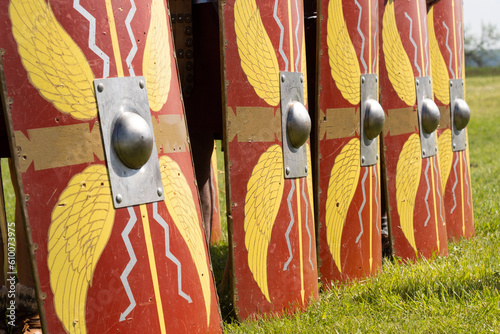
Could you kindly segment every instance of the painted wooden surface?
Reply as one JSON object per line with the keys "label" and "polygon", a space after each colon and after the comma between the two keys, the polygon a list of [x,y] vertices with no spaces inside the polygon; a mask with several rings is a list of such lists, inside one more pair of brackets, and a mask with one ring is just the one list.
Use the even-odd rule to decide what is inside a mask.
{"label": "painted wooden surface", "polygon": [[[31,230],[31,243],[35,252],[38,295],[43,298],[42,321],[50,333],[148,332],[221,332],[221,323],[204,234],[201,227],[201,217],[178,81],[166,3],[158,0],[137,3],[125,1],[95,1],[81,2],[30,0],[14,0],[1,3],[0,42],[5,80],[1,82],[3,97],[8,104],[8,122],[18,179],[21,183],[24,214]],[[106,169],[93,82],[95,78],[119,77],[145,76],[166,201],[115,210],[112,203],[108,174]]]}
{"label": "painted wooden surface", "polygon": [[243,319],[256,314],[289,312],[305,307],[311,299],[317,298],[318,292],[314,225],[313,221],[312,178],[284,179],[282,150],[279,71],[304,72],[306,68],[302,3],[294,0],[278,1],[233,0],[220,2],[223,34],[223,67],[225,71],[224,80],[226,189],[230,243],[234,303],[238,317]]}
{"label": "painted wooden surface", "polygon": [[438,130],[439,160],[442,179],[441,183],[444,195],[444,203],[446,215],[448,238],[457,240],[463,237],[468,238],[474,234],[474,222],[469,154],[469,148],[460,152],[453,152],[452,145],[449,83],[450,79],[465,79],[464,68],[464,46],[462,1],[453,0],[440,0],[428,13],[429,32],[432,72],[435,100],[441,111],[441,123]]}
{"label": "painted wooden surface", "polygon": [[320,28],[319,33],[320,48],[318,65],[319,107],[317,112],[319,153],[319,206],[319,241],[320,273],[322,282],[328,285],[333,281],[346,281],[371,275],[381,269],[381,233],[380,229],[381,211],[380,164],[361,168],[360,137],[360,124],[361,74],[377,74],[379,42],[378,11],[378,0],[351,1],[333,0],[319,1]]}
{"label": "painted wooden surface", "polygon": [[403,258],[414,259],[417,255],[429,257],[434,254],[447,255],[447,239],[441,179],[438,157],[422,158],[420,143],[416,99],[415,78],[431,75],[431,65],[429,53],[429,41],[427,27],[427,10],[425,1],[420,0],[408,2],[389,0],[380,0],[381,39],[380,54],[380,77],[381,103],[386,113],[386,120],[383,136],[389,211],[394,254]]}

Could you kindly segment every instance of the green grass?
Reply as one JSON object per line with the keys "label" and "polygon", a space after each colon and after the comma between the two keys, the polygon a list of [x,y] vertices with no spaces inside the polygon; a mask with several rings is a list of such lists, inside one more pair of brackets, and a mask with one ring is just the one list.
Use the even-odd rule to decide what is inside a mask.
{"label": "green grass", "polygon": [[[241,323],[226,319],[223,330],[228,333],[418,333],[500,333],[500,216],[499,212],[500,194],[500,167],[498,130],[500,132],[500,71],[482,70],[472,73],[467,73],[467,99],[472,111],[471,121],[468,127],[476,228],[476,235],[471,239],[449,244],[449,256],[430,260],[422,259],[413,264],[405,264],[398,262],[384,261],[382,273],[375,277],[321,292],[319,301],[310,305],[305,312],[281,318],[266,317],[258,320],[248,320]],[[222,305],[223,314],[227,307]]]}

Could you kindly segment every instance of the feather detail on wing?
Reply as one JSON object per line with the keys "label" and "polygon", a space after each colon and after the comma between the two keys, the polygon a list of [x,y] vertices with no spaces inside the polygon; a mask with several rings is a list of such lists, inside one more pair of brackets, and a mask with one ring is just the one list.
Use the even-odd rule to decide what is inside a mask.
{"label": "feather detail on wing", "polygon": [[430,41],[430,50],[431,62],[433,89],[435,96],[444,104],[450,104],[449,85],[449,79],[448,70],[439,47],[435,32],[434,23],[433,7],[432,6],[427,15],[429,37]]}
{"label": "feather detail on wing", "polygon": [[51,103],[61,112],[80,120],[89,120],[95,118],[97,114],[93,85],[94,75],[82,51],[58,22],[50,6],[43,0],[33,0],[29,1],[11,0],[9,8],[9,12],[12,23],[12,32],[18,46],[18,51],[23,65],[33,86],[38,90],[41,96]]}
{"label": "feather detail on wing", "polygon": [[152,111],[160,111],[167,100],[170,89],[171,76],[172,74],[170,39],[171,33],[167,24],[167,17],[164,0],[153,0],[151,6],[151,20],[146,41],[143,62],[143,74],[145,78],[149,102]]}
{"label": "feather detail on wing", "polygon": [[205,235],[202,230],[191,189],[178,164],[168,156],[161,156],[159,160],[165,195],[165,203],[170,215],[188,247],[191,256],[196,267],[204,298],[208,325],[210,320],[211,302],[211,293],[210,288],[211,276],[207,261],[207,257]]}
{"label": "feather detail on wing", "polygon": [[446,129],[438,138],[438,155],[440,170],[442,190],[444,192],[449,175],[451,170],[453,158],[452,141],[451,129]]}
{"label": "feather detail on wing", "polygon": [[279,145],[272,145],[260,157],[253,170],[247,185],[247,193],[245,199],[245,218],[244,222],[245,238],[245,245],[248,252],[248,264],[254,278],[265,297],[270,302],[267,280],[267,253],[271,237],[273,227],[280,207],[284,189],[284,181],[283,169],[282,150]]}
{"label": "feather detail on wing", "polygon": [[336,158],[331,172],[327,194],[326,207],[326,222],[327,242],[330,248],[330,251],[339,271],[342,272],[341,257],[340,258],[342,231],[345,224],[348,211],[358,185],[361,167],[360,162],[360,142],[358,138],[353,138],[345,145],[340,153]]}
{"label": "feather detail on wing", "polygon": [[334,79],[336,85],[341,92],[343,97],[353,105],[357,105],[360,101],[360,71],[359,62],[353,45],[351,41],[344,17],[341,0],[330,0],[328,7],[327,40],[329,60],[332,78]]}
{"label": "feather detail on wing", "polygon": [[397,165],[396,176],[396,192],[397,208],[400,218],[400,222],[403,233],[415,251],[417,251],[414,234],[413,219],[416,197],[421,175],[422,162],[420,140],[419,135],[414,132],[405,143],[400,154]]}
{"label": "feather detail on wing", "polygon": [[234,5],[235,25],[236,39],[242,68],[247,77],[248,81],[253,87],[257,95],[266,101],[270,106],[277,106],[280,101],[279,74],[279,67],[277,57],[273,46],[264,26],[255,0],[236,0]]}
{"label": "feather detail on wing", "polygon": [[383,26],[382,33],[384,57],[389,79],[391,83],[401,100],[405,102],[409,106],[414,106],[416,102],[416,94],[413,69],[407,54],[403,46],[396,23],[394,4],[395,0],[388,0],[383,17]]}
{"label": "feather detail on wing", "polygon": [[102,165],[91,165],[82,172],[74,176],[60,195],[57,203],[52,212],[48,236],[48,266],[51,286],[54,296],[54,305],[57,316],[68,333],[86,333],[86,301],[88,288],[92,283],[93,274],[99,259],[109,239],[113,226],[115,213],[112,201],[111,191],[106,167]]}

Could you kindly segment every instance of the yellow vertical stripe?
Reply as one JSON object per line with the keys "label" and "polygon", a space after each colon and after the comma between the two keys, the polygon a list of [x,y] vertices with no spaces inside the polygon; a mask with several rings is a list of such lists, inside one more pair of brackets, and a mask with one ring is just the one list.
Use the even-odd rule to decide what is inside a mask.
{"label": "yellow vertical stripe", "polygon": [[118,77],[123,77],[124,75],[122,64],[120,51],[114,16],[111,0],[105,0],[107,14],[109,22],[110,33],[115,61],[117,72]]}
{"label": "yellow vertical stripe", "polygon": [[301,288],[300,292],[301,292],[302,303],[304,303],[304,293],[305,295],[304,286],[303,261],[303,255],[302,234],[301,211],[300,191],[300,187],[299,178],[297,178],[296,180],[295,178],[296,184],[297,206],[298,223],[299,239],[299,254],[300,270]]}
{"label": "yellow vertical stripe", "polygon": [[[165,323],[160,293],[153,246],[149,224],[149,219],[146,206],[144,203],[140,208],[145,238],[146,245],[152,278],[160,327],[160,331],[162,334],[166,334]],[[123,77],[124,75],[118,39],[111,0],[106,0],[105,2],[108,19],[113,50],[118,77]]]}
{"label": "yellow vertical stripe", "polygon": [[371,73],[372,65],[372,39],[371,20],[371,0],[369,0],[368,3],[368,12],[369,24],[368,22],[369,30],[369,35],[368,33],[369,39],[369,60],[368,73]]}
{"label": "yellow vertical stripe", "polygon": [[421,61],[422,61],[421,65],[423,74],[423,76],[426,76],[425,68],[424,55],[424,50],[422,34],[422,28],[420,11],[420,7],[419,5],[420,1],[418,0],[416,0],[417,6],[418,22],[420,41]]}
{"label": "yellow vertical stripe", "polygon": [[166,330],[164,321],[164,317],[161,299],[160,294],[159,285],[154,252],[150,229],[149,224],[149,219],[146,204],[140,205],[140,210],[142,219],[142,223],[144,231],[144,236],[146,244],[151,273],[152,277],[156,303],[160,326],[161,333],[166,334]]}
{"label": "yellow vertical stripe", "polygon": [[290,71],[293,72],[295,71],[294,66],[294,62],[293,43],[293,34],[292,19],[291,4],[291,0],[288,0],[288,14],[289,28],[289,32],[290,52]]}
{"label": "yellow vertical stripe", "polygon": [[462,230],[464,237],[465,235],[465,225],[464,206],[464,195],[463,182],[464,178],[463,169],[463,164],[462,159],[463,151],[460,151],[458,157],[460,161],[460,178],[461,192],[462,218]]}
{"label": "yellow vertical stripe", "polygon": [[430,162],[431,166],[431,178],[432,182],[433,198],[434,209],[434,213],[436,228],[436,232],[438,251],[440,251],[440,249],[439,230],[437,212],[436,203],[435,183],[434,174],[434,165],[433,160],[436,156],[428,158]]}
{"label": "yellow vertical stripe", "polygon": [[455,11],[455,0],[453,0],[452,3],[453,25],[454,41],[454,45],[455,65],[455,78],[453,79],[458,79],[458,65],[457,52],[458,54],[457,47],[457,39],[456,30]]}
{"label": "yellow vertical stripe", "polygon": [[[369,224],[370,236],[370,243],[369,241],[370,249],[370,260],[369,258],[370,266],[370,273],[371,273],[373,261],[373,219],[372,215],[373,211],[373,200],[372,179],[372,167],[369,167],[369,192],[370,196],[369,207],[370,221],[369,219],[370,226]],[[373,168],[376,168],[376,165],[374,165]]]}

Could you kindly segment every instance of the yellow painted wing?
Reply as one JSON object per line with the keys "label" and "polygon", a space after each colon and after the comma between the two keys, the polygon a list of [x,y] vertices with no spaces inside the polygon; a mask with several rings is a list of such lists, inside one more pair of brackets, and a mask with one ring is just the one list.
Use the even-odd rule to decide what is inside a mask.
{"label": "yellow painted wing", "polygon": [[330,248],[330,251],[339,271],[342,272],[341,259],[340,255],[342,234],[348,211],[358,185],[361,167],[360,162],[360,143],[358,138],[353,138],[343,148],[341,152],[336,158],[331,172],[327,194],[326,207],[326,221],[325,221],[327,237],[327,242]]}
{"label": "yellow painted wing", "polygon": [[92,283],[93,274],[99,259],[109,239],[113,226],[115,213],[112,201],[111,191],[106,167],[102,165],[91,165],[82,172],[74,176],[60,196],[51,216],[51,223],[48,236],[48,258],[47,262],[50,275],[50,283],[54,296],[54,305],[56,313],[61,322],[68,333],[86,333],[85,315],[87,292],[89,287]]}
{"label": "yellow painted wing", "polygon": [[278,145],[272,145],[267,151],[262,154],[254,168],[247,185],[247,191],[245,199],[245,218],[244,222],[245,238],[245,245],[248,252],[248,264],[255,280],[268,301],[271,302],[269,295],[267,280],[267,254],[268,248],[271,238],[272,229],[278,213],[283,194],[284,186],[283,164],[282,157],[282,148]]}
{"label": "yellow painted wing", "polygon": [[405,143],[400,154],[397,165],[396,176],[396,194],[397,208],[400,218],[400,222],[403,233],[415,251],[417,251],[414,234],[413,223],[413,217],[416,197],[421,175],[422,162],[420,140],[419,135],[414,132]]}
{"label": "yellow painted wing", "polygon": [[165,196],[165,203],[172,219],[187,245],[194,263],[196,267],[204,298],[208,325],[210,320],[211,302],[211,293],[210,289],[211,275],[208,268],[205,235],[200,224],[193,196],[189,185],[178,164],[168,156],[162,156],[159,160]]}
{"label": "yellow painted wing", "polygon": [[451,129],[446,129],[438,138],[438,155],[440,170],[442,190],[444,194],[447,181],[451,170],[453,158],[452,141]]}
{"label": "yellow painted wing", "polygon": [[143,74],[145,78],[149,102],[151,110],[159,112],[167,100],[170,89],[170,85],[172,72],[171,67],[171,58],[170,39],[171,33],[167,24],[167,16],[165,8],[164,0],[153,0],[151,6],[151,20],[146,41],[143,62]]}
{"label": "yellow painted wing", "polygon": [[448,71],[446,65],[439,47],[435,32],[434,24],[433,5],[427,14],[430,45],[431,66],[432,72],[433,90],[436,97],[444,104],[450,104],[449,87],[449,80]]}
{"label": "yellow painted wing", "polygon": [[382,31],[383,49],[386,67],[388,72],[389,79],[391,83],[401,100],[405,102],[409,106],[413,106],[416,102],[416,94],[413,69],[407,54],[403,46],[396,23],[394,4],[394,0],[388,0],[383,17],[383,27]]}
{"label": "yellow painted wing", "polygon": [[328,52],[332,78],[334,79],[336,85],[341,92],[343,97],[353,105],[357,105],[360,100],[360,71],[359,62],[348,32],[343,13],[342,4],[342,0],[330,0],[328,7],[327,38]]}
{"label": "yellow painted wing", "polygon": [[279,76],[279,67],[274,48],[264,26],[255,0],[236,0],[234,6],[235,24],[235,28],[238,51],[241,61],[241,66],[249,82],[253,87],[257,95],[266,101],[270,106],[277,106],[280,101]]}
{"label": "yellow painted wing", "polygon": [[82,51],[58,22],[50,6],[43,0],[11,0],[9,7],[9,12],[12,23],[12,32],[18,46],[18,51],[23,65],[33,86],[38,90],[41,96],[51,103],[61,112],[80,120],[89,120],[97,117],[97,112],[93,85],[94,75]]}

